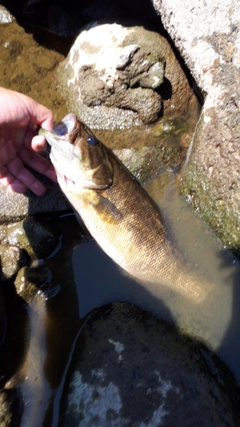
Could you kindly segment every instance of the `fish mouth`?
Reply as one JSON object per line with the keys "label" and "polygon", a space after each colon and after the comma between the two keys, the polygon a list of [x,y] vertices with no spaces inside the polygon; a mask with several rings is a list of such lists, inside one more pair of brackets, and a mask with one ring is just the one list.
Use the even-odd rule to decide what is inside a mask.
{"label": "fish mouth", "polygon": [[53,127],[53,133],[61,137],[61,136],[65,136],[70,133],[76,128],[77,124],[77,119],[74,113],[69,113],[60,121]]}
{"label": "fish mouth", "polygon": [[75,156],[74,151],[74,147],[72,138],[74,134],[76,135],[80,130],[77,119],[74,113],[69,113],[59,122],[53,127],[53,131],[49,131],[43,128],[39,128],[38,133],[39,135],[43,136],[51,147],[51,153],[55,152],[62,156],[66,158],[66,160],[71,161]]}
{"label": "fish mouth", "polygon": [[77,128],[77,119],[74,113],[69,113],[60,121],[53,127],[53,131],[49,131],[45,129],[41,128],[39,128],[38,133],[44,137],[46,139],[50,146],[55,148],[59,151],[62,147],[62,142],[66,142],[70,143],[69,138],[68,140],[68,135],[72,132]]}

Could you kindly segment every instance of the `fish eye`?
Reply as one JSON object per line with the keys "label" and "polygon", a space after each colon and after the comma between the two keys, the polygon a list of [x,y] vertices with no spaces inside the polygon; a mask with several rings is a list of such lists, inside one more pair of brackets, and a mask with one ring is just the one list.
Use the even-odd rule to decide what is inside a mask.
{"label": "fish eye", "polygon": [[95,137],[93,136],[88,136],[87,139],[88,144],[92,145],[96,145],[97,142]]}

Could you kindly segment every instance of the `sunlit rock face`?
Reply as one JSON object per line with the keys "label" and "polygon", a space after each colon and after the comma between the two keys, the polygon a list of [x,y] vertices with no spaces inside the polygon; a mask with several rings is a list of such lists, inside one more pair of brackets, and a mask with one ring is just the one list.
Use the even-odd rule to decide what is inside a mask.
{"label": "sunlit rock face", "polygon": [[240,89],[240,76],[239,72],[240,62],[240,33],[239,29],[240,13],[240,3],[233,0],[229,0],[223,3],[208,0],[203,4],[196,2],[179,0],[175,2],[168,0],[161,1],[153,0],[154,6],[161,16],[164,25],[189,67],[199,86],[205,95],[205,101],[201,118],[197,127],[183,178],[183,186],[185,193],[189,195],[194,206],[200,210],[218,233],[227,246],[238,249],[240,244],[240,229],[239,225],[240,205],[240,192],[239,147],[240,129],[239,125]]}
{"label": "sunlit rock face", "polygon": [[191,94],[190,85],[167,40],[160,34],[146,30],[139,26],[125,27],[118,24],[106,24],[102,25],[95,23],[81,32],[71,49],[67,59],[60,65],[58,77],[60,89],[69,104],[69,108],[82,120],[91,127],[109,129],[124,128],[145,123],[152,123],[164,112],[170,111],[181,113],[187,111]]}

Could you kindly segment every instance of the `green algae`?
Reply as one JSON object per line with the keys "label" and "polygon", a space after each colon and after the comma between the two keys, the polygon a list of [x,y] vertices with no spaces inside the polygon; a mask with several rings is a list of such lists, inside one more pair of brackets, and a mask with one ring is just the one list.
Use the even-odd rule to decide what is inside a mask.
{"label": "green algae", "polygon": [[222,199],[220,199],[217,190],[203,172],[192,162],[188,165],[187,172],[183,176],[181,180],[181,190],[186,199],[201,216],[214,230],[225,246],[234,251],[240,256],[240,229],[238,216],[236,211],[232,206]]}

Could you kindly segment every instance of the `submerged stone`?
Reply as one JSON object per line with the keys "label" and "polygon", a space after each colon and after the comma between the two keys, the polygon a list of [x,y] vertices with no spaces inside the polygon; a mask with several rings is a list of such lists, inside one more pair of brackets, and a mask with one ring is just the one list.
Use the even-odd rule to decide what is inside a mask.
{"label": "submerged stone", "polygon": [[177,330],[144,311],[126,303],[115,303],[94,311],[79,334],[66,379],[61,404],[59,426],[79,425],[84,426],[122,426],[129,425],[136,427],[181,425],[187,427],[194,427],[206,426],[210,427],[237,426],[239,421],[239,391],[230,372],[205,346],[180,334]]}

